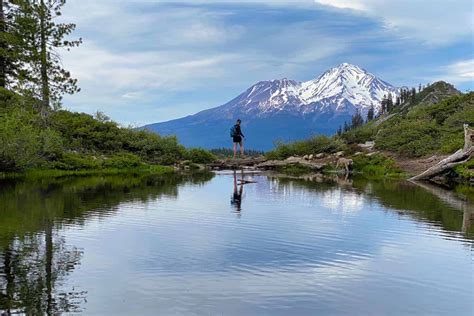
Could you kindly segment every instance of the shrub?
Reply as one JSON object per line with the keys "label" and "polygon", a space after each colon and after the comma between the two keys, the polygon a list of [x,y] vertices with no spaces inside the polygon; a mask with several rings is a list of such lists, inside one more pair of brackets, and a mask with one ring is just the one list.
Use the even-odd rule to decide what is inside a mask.
{"label": "shrub", "polygon": [[331,153],[342,150],[345,150],[347,147],[345,143],[342,139],[334,137],[329,137],[321,135],[306,140],[289,143],[282,143],[278,144],[276,148],[272,151],[267,153],[267,158],[272,159],[285,159],[291,156],[299,156],[309,154],[314,154],[322,152]]}
{"label": "shrub", "polygon": [[208,151],[200,148],[191,148],[193,149],[189,149],[186,153],[186,159],[187,159],[195,163],[206,164],[206,163],[210,163],[218,159],[215,155]]}
{"label": "shrub", "polygon": [[114,168],[121,169],[134,168],[142,166],[143,164],[142,160],[136,155],[129,153],[120,153],[122,154],[117,154],[103,160],[102,166],[106,168]]}
{"label": "shrub", "polygon": [[398,177],[402,175],[401,170],[397,166],[394,160],[383,155],[379,154],[376,154],[368,157],[364,155],[355,156],[353,159],[354,163],[354,170],[360,172],[366,176],[371,177],[384,177],[388,176],[393,177]]}

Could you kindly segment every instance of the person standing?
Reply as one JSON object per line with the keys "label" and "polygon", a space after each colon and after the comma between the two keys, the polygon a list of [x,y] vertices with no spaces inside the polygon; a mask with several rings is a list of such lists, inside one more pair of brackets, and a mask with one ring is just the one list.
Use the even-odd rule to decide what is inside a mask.
{"label": "person standing", "polygon": [[237,145],[241,146],[240,147],[240,156],[243,157],[244,153],[243,138],[245,138],[241,130],[241,121],[239,118],[231,129],[231,136],[233,140],[234,159],[236,158],[237,152]]}

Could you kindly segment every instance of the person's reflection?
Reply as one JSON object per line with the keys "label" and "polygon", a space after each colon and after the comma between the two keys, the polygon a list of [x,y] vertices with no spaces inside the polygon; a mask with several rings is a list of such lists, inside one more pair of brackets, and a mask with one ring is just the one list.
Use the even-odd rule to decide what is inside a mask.
{"label": "person's reflection", "polygon": [[239,218],[241,215],[241,206],[243,193],[244,179],[243,171],[242,169],[242,174],[240,182],[240,184],[236,183],[238,182],[237,177],[237,173],[234,169],[233,177],[234,175],[234,189],[233,194],[231,198],[231,205],[235,206],[235,211]]}

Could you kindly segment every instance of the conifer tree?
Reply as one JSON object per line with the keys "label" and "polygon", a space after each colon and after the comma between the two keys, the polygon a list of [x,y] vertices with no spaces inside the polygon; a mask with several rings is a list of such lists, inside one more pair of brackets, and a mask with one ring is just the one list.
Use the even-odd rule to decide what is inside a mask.
{"label": "conifer tree", "polygon": [[14,85],[18,82],[18,78],[22,64],[24,61],[24,56],[21,43],[23,34],[15,31],[15,24],[12,16],[16,9],[14,4],[16,0],[0,0],[0,87],[7,88],[14,88]]}
{"label": "conifer tree", "polygon": [[416,89],[414,88],[412,88],[411,93],[411,101],[412,103],[415,102],[416,93]]}
{"label": "conifer tree", "polygon": [[344,123],[344,129],[343,127],[344,132],[346,132],[350,130],[350,127],[348,123],[347,122],[346,120]]}
{"label": "conifer tree", "polygon": [[73,94],[80,91],[77,85],[77,80],[71,77],[71,73],[63,68],[60,57],[59,49],[63,49],[69,51],[71,47],[76,47],[82,42],[81,39],[77,40],[70,40],[66,39],[75,29],[75,24],[69,23],[57,23],[55,19],[61,15],[61,10],[67,0],[13,0],[17,6],[14,16],[15,32],[23,37],[23,48],[25,52],[25,60],[28,70],[23,72],[23,76],[20,76],[20,83],[21,87],[41,99],[44,108],[55,107],[59,106],[62,99],[63,94]]}
{"label": "conifer tree", "polygon": [[373,104],[369,109],[367,115],[367,121],[370,121],[374,119],[375,115],[375,112]]}
{"label": "conifer tree", "polygon": [[359,110],[357,110],[355,114],[354,114],[352,118],[352,122],[351,127],[354,128],[358,127],[364,124],[364,120]]}

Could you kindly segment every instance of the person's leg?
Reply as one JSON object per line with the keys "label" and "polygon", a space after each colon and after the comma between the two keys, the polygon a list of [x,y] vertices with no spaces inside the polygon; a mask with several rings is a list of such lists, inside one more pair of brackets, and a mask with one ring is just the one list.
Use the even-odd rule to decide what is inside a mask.
{"label": "person's leg", "polygon": [[244,150],[243,139],[240,143],[240,152],[241,156],[244,156]]}
{"label": "person's leg", "polygon": [[237,150],[237,143],[234,142],[233,145],[234,154],[233,158],[235,159],[236,158]]}

